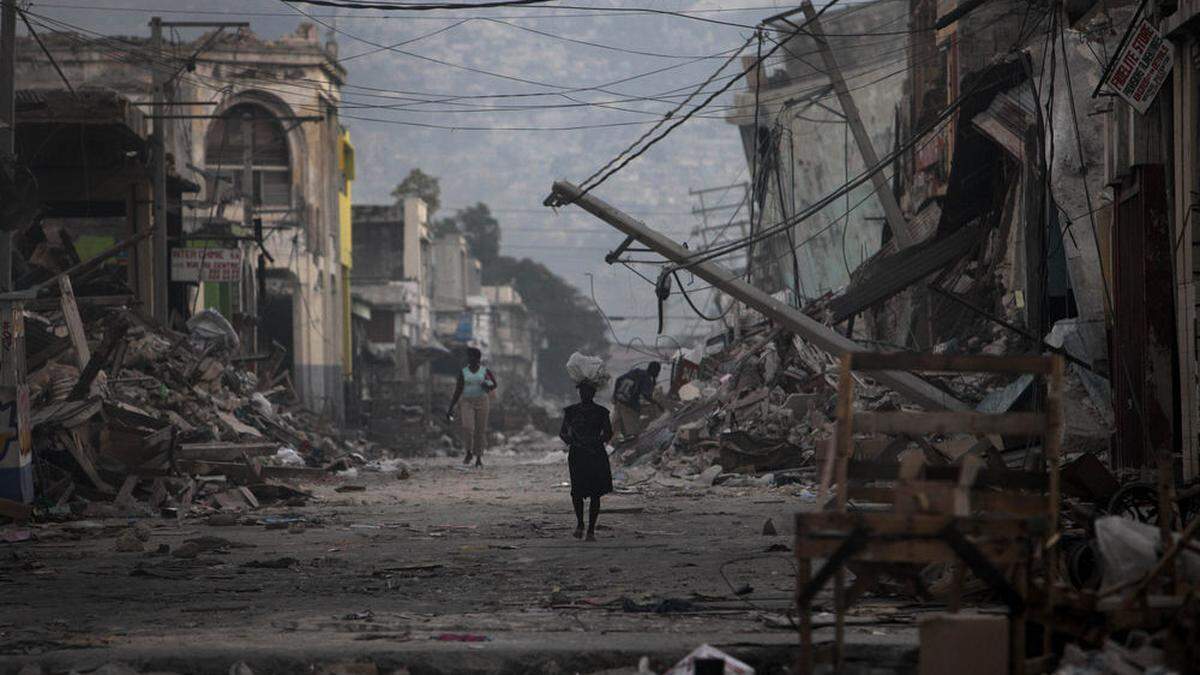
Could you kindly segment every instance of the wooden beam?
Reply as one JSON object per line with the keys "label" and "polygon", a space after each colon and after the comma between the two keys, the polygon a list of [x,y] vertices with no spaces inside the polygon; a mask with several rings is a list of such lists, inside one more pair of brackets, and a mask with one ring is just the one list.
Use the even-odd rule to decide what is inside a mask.
{"label": "wooden beam", "polygon": [[876,371],[899,370],[922,372],[947,372],[996,373],[1051,375],[1053,368],[1053,358],[1040,356],[947,355],[907,352],[858,352],[853,355],[853,369],[857,371]]}
{"label": "wooden beam", "polygon": [[185,443],[179,444],[176,450],[176,459],[181,460],[240,461],[244,453],[260,456],[273,454],[280,447],[279,443],[268,442],[246,443],[227,443],[216,442],[212,443]]}
{"label": "wooden beam", "polygon": [[79,275],[92,270],[123,251],[136,245],[152,234],[152,230],[145,230],[140,233],[111,246],[90,259],[61,272],[50,278],[34,286],[30,289],[36,291],[58,284],[59,279],[64,276]]}
{"label": "wooden beam", "polygon": [[1025,412],[996,414],[956,411],[952,412],[859,412],[854,415],[855,431],[870,433],[901,434],[937,434],[958,433],[1042,436],[1048,432],[1047,416],[1041,413],[1029,413]]}
{"label": "wooden beam", "polygon": [[81,371],[85,369],[90,359],[90,352],[84,327],[81,319],[69,275],[59,277],[60,297],[62,311],[70,339],[75,351],[77,364]]}
{"label": "wooden beam", "polygon": [[[806,31],[812,37],[821,53],[826,72],[835,90],[865,166],[874,167],[879,164],[879,159],[863,123],[859,111],[842,75],[839,64],[822,31],[816,10],[809,1],[805,0],[802,5],[806,20]],[[899,248],[905,248],[913,244],[915,239],[883,172],[875,171],[871,177],[875,193],[883,207],[888,224]]]}

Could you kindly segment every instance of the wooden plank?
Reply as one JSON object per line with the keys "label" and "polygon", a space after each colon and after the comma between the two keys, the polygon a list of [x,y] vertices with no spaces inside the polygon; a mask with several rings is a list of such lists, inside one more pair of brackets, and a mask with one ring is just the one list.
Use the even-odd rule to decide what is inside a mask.
{"label": "wooden plank", "polygon": [[140,480],[139,475],[131,474],[126,477],[118,493],[114,499],[114,503],[119,504],[124,504],[132,502],[132,493]]}
{"label": "wooden plank", "polygon": [[215,442],[211,443],[185,443],[179,444],[176,450],[176,459],[181,460],[240,461],[243,453],[255,456],[273,455],[280,446],[279,443],[269,442],[247,443],[228,443]]}
{"label": "wooden plank", "polygon": [[852,353],[852,366],[855,371],[889,371],[960,372],[1026,374],[1051,375],[1053,357],[1033,356],[957,355],[948,355],[908,352],[860,352]]}
{"label": "wooden plank", "polygon": [[837,449],[834,479],[838,488],[836,505],[839,511],[845,511],[847,501],[844,486],[848,485],[848,464],[853,452],[853,437],[855,432],[853,403],[854,393],[854,379],[852,375],[852,354],[847,353],[840,356],[840,364],[836,410],[836,427],[835,440]]}
{"label": "wooden plank", "polygon": [[98,267],[111,258],[125,250],[136,245],[153,234],[153,227],[147,229],[102,251],[88,260],[61,272],[52,277],[33,286],[30,290],[37,291],[57,283],[60,278],[66,276],[81,275]]}
{"label": "wooden plank", "polygon": [[[982,469],[977,476],[974,487],[978,489],[989,488],[999,488],[1009,490],[1020,490],[1043,491],[1048,490],[1049,478],[1045,473],[1005,469]],[[895,463],[871,462],[854,461],[848,465],[848,477],[855,482],[878,481],[892,481],[898,479],[899,465]],[[924,476],[925,480],[939,480],[957,482],[962,467],[955,465],[949,466],[925,466]]]}
{"label": "wooden plank", "polygon": [[95,356],[88,361],[87,367],[83,369],[78,380],[68,396],[68,400],[74,401],[86,398],[92,383],[119,342],[121,342],[129,328],[128,322],[119,321],[105,326],[105,337]]}
{"label": "wooden plank", "polygon": [[224,475],[241,483],[254,483],[269,480],[289,482],[296,482],[320,480],[328,477],[330,473],[326,469],[307,467],[291,467],[261,466],[258,473],[243,462],[198,460],[179,460],[177,466],[181,473],[192,475]]}
{"label": "wooden plank", "polygon": [[967,517],[955,517],[947,515],[844,512],[830,512],[795,513],[795,530],[798,535],[817,532],[848,533],[858,527],[864,527],[873,535],[908,535],[916,537],[935,537],[948,525],[952,523],[966,536],[985,535],[998,538],[1020,538],[1039,534],[1045,531],[1045,518],[1029,518],[1000,515],[979,515]]}
{"label": "wooden plank", "polygon": [[1047,418],[1045,414],[1028,412],[995,414],[972,412],[939,412],[861,412],[855,415],[855,425],[858,431],[872,433],[901,434],[938,434],[961,433],[1014,435],[1025,436],[1041,436],[1047,432]]}
{"label": "wooden plank", "polygon": [[[923,483],[917,485],[889,487],[875,486],[851,486],[848,490],[848,499],[857,503],[892,504],[900,497],[911,495],[920,489],[925,495],[928,502],[927,510],[949,512],[953,505],[953,486],[941,484]],[[1019,516],[1046,516],[1048,507],[1046,497],[1039,495],[974,489],[970,495],[970,503],[972,511]],[[938,485],[932,489],[927,486]]]}
{"label": "wooden plank", "polygon": [[61,276],[59,280],[61,307],[68,334],[76,354],[77,364],[81,371],[85,369],[90,359],[90,351],[83,323],[81,319],[69,276]]}
{"label": "wooden plank", "polygon": [[[1046,586],[1045,607],[1052,608],[1056,605],[1057,583],[1062,547],[1055,545],[1059,532],[1060,480],[1061,451],[1065,425],[1063,402],[1064,359],[1060,356],[1049,357],[1051,370],[1046,383],[1047,394],[1045,408],[1049,429],[1043,441],[1045,459],[1050,481],[1049,486],[1048,516],[1049,530],[1044,541],[1053,542],[1044,546]],[[1052,631],[1043,631],[1042,654],[1052,654]]]}
{"label": "wooden plank", "polygon": [[[933,539],[886,540],[870,539],[865,548],[853,556],[853,561],[870,562],[917,563],[955,562],[960,558],[945,542]],[[973,542],[989,560],[998,565],[1012,564],[1024,559],[1028,553],[1022,540],[1010,540],[1000,541],[984,540]],[[843,542],[844,538],[797,537],[795,544],[796,556],[808,558],[827,558],[835,552]]]}
{"label": "wooden plank", "polygon": [[68,432],[66,445],[69,452],[97,490],[105,494],[115,494],[115,489],[100,477],[92,461],[83,439],[77,430]]}
{"label": "wooden plank", "polygon": [[[75,296],[76,305],[103,307],[132,305],[137,304],[133,295],[126,294],[122,295],[90,296]],[[28,301],[25,306],[32,311],[47,311],[61,308],[61,301],[51,297]]]}

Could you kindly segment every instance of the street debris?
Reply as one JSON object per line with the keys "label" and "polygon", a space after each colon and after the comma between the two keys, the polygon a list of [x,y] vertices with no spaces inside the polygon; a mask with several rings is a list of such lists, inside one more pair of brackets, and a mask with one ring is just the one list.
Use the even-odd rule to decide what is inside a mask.
{"label": "street debris", "polygon": [[708,673],[724,673],[728,675],[754,675],[755,669],[743,662],[709,645],[705,644],[697,648],[670,669],[663,675],[700,675]]}
{"label": "street debris", "polygon": [[[214,514],[213,524],[237,522],[229,514],[255,510],[265,503],[297,506],[312,497],[288,485],[329,479],[335,470],[357,469],[411,475],[409,468],[383,448],[349,433],[336,430],[332,423],[300,407],[288,385],[267,386],[276,377],[240,366],[236,331],[212,308],[193,316],[186,335],[161,327],[121,303],[91,304],[90,287],[109,289],[116,281],[104,267],[74,279],[77,297],[68,285],[52,287],[64,302],[52,297],[24,312],[32,442],[41,449],[37,471],[40,499],[36,507],[1,515],[54,520],[125,515],[181,517]],[[137,539],[124,536],[116,543],[121,551],[139,551]],[[80,322],[68,320],[77,306]],[[356,485],[345,485],[341,490],[362,489]]]}

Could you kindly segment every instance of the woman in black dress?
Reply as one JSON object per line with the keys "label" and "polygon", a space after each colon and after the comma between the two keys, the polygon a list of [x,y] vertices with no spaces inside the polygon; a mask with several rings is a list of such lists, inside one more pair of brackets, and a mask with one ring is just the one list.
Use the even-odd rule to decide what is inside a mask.
{"label": "woman in black dress", "polygon": [[605,444],[614,436],[608,410],[592,401],[597,389],[592,383],[585,381],[577,385],[581,402],[565,408],[560,437],[568,446],[568,459],[572,500],[577,520],[577,527],[572,535],[579,539],[584,535],[583,504],[584,498],[590,498],[586,541],[595,541],[595,528],[600,510],[600,497],[613,491],[611,470]]}

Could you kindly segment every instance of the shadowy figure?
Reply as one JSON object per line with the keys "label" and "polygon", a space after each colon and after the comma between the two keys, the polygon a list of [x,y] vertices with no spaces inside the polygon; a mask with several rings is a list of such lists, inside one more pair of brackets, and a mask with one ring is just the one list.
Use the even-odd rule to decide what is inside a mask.
{"label": "shadowy figure", "polygon": [[572,500],[577,520],[577,527],[573,534],[576,539],[584,536],[583,508],[585,497],[590,499],[586,541],[595,541],[595,529],[600,510],[600,497],[613,491],[612,475],[605,444],[614,436],[607,408],[592,402],[597,389],[592,383],[585,381],[577,385],[581,402],[565,408],[560,437],[568,446],[568,459]]}

